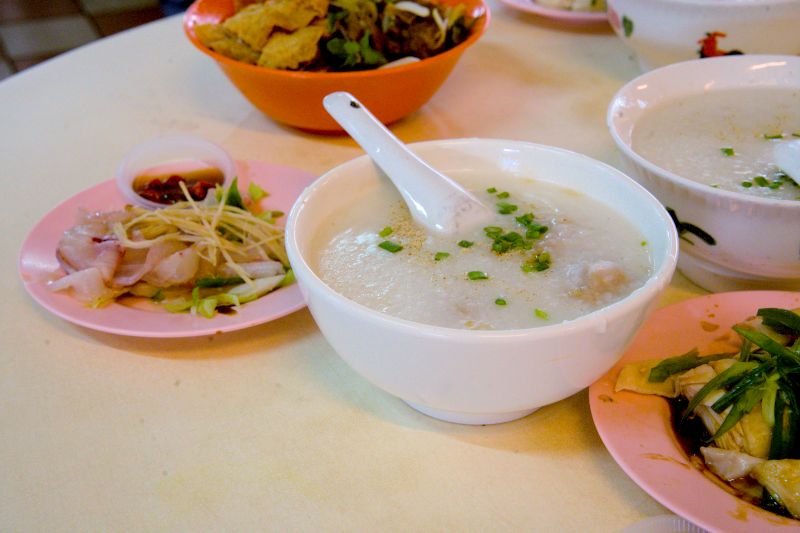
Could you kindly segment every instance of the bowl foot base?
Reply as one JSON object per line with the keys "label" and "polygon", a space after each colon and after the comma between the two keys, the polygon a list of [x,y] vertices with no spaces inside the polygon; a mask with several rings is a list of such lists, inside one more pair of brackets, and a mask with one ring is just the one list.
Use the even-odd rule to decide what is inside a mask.
{"label": "bowl foot base", "polygon": [[423,405],[407,401],[406,403],[414,409],[426,415],[443,421],[468,425],[480,425],[497,424],[512,421],[528,415],[537,410],[539,408],[528,409],[517,411],[498,413],[471,413],[443,410],[436,409]]}
{"label": "bowl foot base", "polygon": [[724,268],[707,262],[682,252],[679,256],[678,269],[691,281],[705,289],[712,292],[724,292],[742,290],[800,290],[800,279],[782,278],[767,278],[752,276]]}

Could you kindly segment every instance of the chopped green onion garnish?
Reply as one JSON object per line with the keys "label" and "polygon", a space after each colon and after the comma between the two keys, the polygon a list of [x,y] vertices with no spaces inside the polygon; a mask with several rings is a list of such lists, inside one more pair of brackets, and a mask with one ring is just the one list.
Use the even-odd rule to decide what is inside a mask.
{"label": "chopped green onion garnish", "polygon": [[494,239],[499,238],[503,233],[503,229],[498,226],[488,226],[483,228],[487,236]]}
{"label": "chopped green onion garnish", "polygon": [[755,176],[752,181],[757,185],[761,187],[765,187],[769,185],[769,181],[767,180],[765,176],[758,175],[760,176]]}
{"label": "chopped green onion garnish", "polygon": [[265,190],[255,183],[251,182],[248,186],[248,195],[253,202],[257,202],[263,198],[269,195]]}
{"label": "chopped green onion garnish", "polygon": [[383,249],[392,253],[396,253],[402,250],[403,246],[398,244],[391,241],[386,240],[378,244],[379,247]]}
{"label": "chopped green onion garnish", "polygon": [[469,280],[484,280],[489,278],[488,274],[484,272],[480,271],[471,271],[467,273],[467,276]]}
{"label": "chopped green onion garnish", "polygon": [[516,205],[505,202],[498,202],[496,205],[498,209],[498,214],[510,214],[518,210],[518,206]]}
{"label": "chopped green onion garnish", "polygon": [[648,245],[648,242],[646,240],[642,240],[644,241],[641,241],[640,245],[643,246],[643,247]]}
{"label": "chopped green onion garnish", "polygon": [[776,134],[764,134],[764,138],[769,140],[778,139],[783,139],[783,137],[784,137],[782,133],[778,133]]}
{"label": "chopped green onion garnish", "polygon": [[383,228],[378,234],[380,237],[384,238],[388,236],[393,233],[393,229],[388,226]]}
{"label": "chopped green onion garnish", "polygon": [[271,211],[269,210],[263,212],[258,215],[259,218],[266,221],[270,223],[274,223],[275,219],[284,216],[284,212],[275,210]]}
{"label": "chopped green onion garnish", "polygon": [[244,283],[244,280],[240,277],[237,276],[233,277],[210,277],[197,279],[195,283],[196,287],[205,288],[215,288]]}
{"label": "chopped green onion garnish", "polygon": [[497,298],[495,301],[495,304],[499,306],[503,306],[507,305],[507,303],[505,299],[501,298]]}
{"label": "chopped green onion garnish", "polygon": [[543,320],[547,320],[549,317],[548,313],[543,310],[536,308],[534,311],[535,315],[539,318]]}
{"label": "chopped green onion garnish", "polygon": [[434,257],[435,262],[436,261],[440,261],[450,256],[450,253],[446,252],[437,252]]}
{"label": "chopped green onion garnish", "polygon": [[800,132],[793,132],[791,135],[794,137],[800,137]]}
{"label": "chopped green onion garnish", "polygon": [[491,187],[486,190],[486,191],[491,194],[493,194],[497,192],[497,189],[495,187]]}
{"label": "chopped green onion garnish", "polygon": [[197,306],[197,312],[202,316],[208,318],[212,318],[216,313],[216,308],[219,300],[215,297],[208,297],[200,300]]}
{"label": "chopped green onion garnish", "polygon": [[506,192],[501,192],[496,195],[498,199],[505,199],[509,197],[510,195],[510,193]]}
{"label": "chopped green onion garnish", "polygon": [[529,273],[534,271],[539,272],[549,269],[551,262],[550,252],[541,252],[541,253],[534,255],[524,262],[521,267],[524,272]]}
{"label": "chopped green onion garnish", "polygon": [[743,181],[741,184],[741,186],[745,188],[749,188],[753,186],[752,182],[747,181]]}
{"label": "chopped green onion garnish", "polygon": [[526,238],[531,239],[539,239],[543,234],[547,232],[548,228],[535,222],[533,213],[528,213],[516,217],[515,220],[520,224],[526,228]]}
{"label": "chopped green onion garnish", "polygon": [[289,268],[286,272],[284,277],[279,283],[276,288],[278,288],[290,285],[296,280],[295,275],[292,268]]}
{"label": "chopped green onion garnish", "polygon": [[721,151],[723,155],[728,156],[734,156],[735,152],[733,148],[729,147],[724,147],[719,150]]}
{"label": "chopped green onion garnish", "polygon": [[462,240],[457,243],[458,245],[459,246],[463,248],[468,248],[474,245],[474,242],[465,240]]}

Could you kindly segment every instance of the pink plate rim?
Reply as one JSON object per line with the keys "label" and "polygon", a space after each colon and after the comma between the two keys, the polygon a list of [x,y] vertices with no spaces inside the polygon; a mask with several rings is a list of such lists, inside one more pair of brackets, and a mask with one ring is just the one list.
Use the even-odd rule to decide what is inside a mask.
{"label": "pink plate rim", "polygon": [[667,306],[656,311],[645,324],[622,359],[602,378],[589,388],[590,407],[596,428],[609,453],[632,480],[660,503],[679,515],[699,526],[711,531],[741,532],[798,530],[800,522],[775,515],[746,502],[727,491],[710,475],[694,467],[673,433],[669,408],[665,399],[623,391],[614,393],[616,377],[624,364],[643,359],[663,358],[683,353],[695,347],[703,354],[730,342],[728,334],[732,325],[754,314],[759,307],[800,307],[800,292],[772,291],[742,291],[705,295]]}
{"label": "pink plate rim", "polygon": [[[61,270],[55,256],[55,250],[62,233],[73,225],[78,210],[108,210],[120,208],[127,203],[114,180],[108,180],[81,192],[66,200],[45,215],[28,234],[21,248],[18,265],[20,277],[25,288],[32,298],[50,312],[72,323],[91,329],[119,335],[158,338],[192,337],[233,331],[254,326],[282,317],[305,307],[305,301],[297,283],[280,289],[242,307],[238,312],[231,314],[219,314],[210,319],[185,313],[171,313],[148,306],[136,307],[114,303],[100,309],[89,308],[68,294],[51,292],[45,285],[45,281]],[[261,203],[266,209],[279,210],[288,214],[294,202],[301,192],[317,178],[313,175],[297,168],[250,160],[236,162],[240,189],[245,192],[250,182],[256,183],[270,194]]]}
{"label": "pink plate rim", "polygon": [[591,24],[599,24],[608,22],[607,13],[601,12],[572,11],[570,10],[553,8],[541,5],[534,0],[499,0],[505,5],[518,10],[565,23],[586,25]]}

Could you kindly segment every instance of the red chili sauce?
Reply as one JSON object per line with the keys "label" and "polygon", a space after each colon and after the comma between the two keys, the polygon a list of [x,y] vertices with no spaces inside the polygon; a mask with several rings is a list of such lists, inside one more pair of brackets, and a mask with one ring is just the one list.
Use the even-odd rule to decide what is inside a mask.
{"label": "red chili sauce", "polygon": [[179,184],[184,183],[191,198],[198,201],[204,199],[207,195],[209,190],[213,189],[224,182],[224,175],[219,169],[211,167],[198,169],[159,175],[148,173],[137,176],[133,183],[134,191],[144,199],[157,203],[167,205],[186,200],[186,195]]}

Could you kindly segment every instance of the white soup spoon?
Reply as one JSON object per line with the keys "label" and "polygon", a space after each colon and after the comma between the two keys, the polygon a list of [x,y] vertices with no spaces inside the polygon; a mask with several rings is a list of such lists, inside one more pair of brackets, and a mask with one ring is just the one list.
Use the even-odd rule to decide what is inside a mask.
{"label": "white soup spoon", "polygon": [[480,225],[485,225],[494,218],[493,212],[472,194],[450,178],[430,166],[416,155],[381,123],[372,113],[349,92],[335,92],[324,97],[323,104],[326,110],[365,151],[390,179],[402,196],[409,208],[413,220],[430,231],[442,234],[454,234],[467,231]]}

